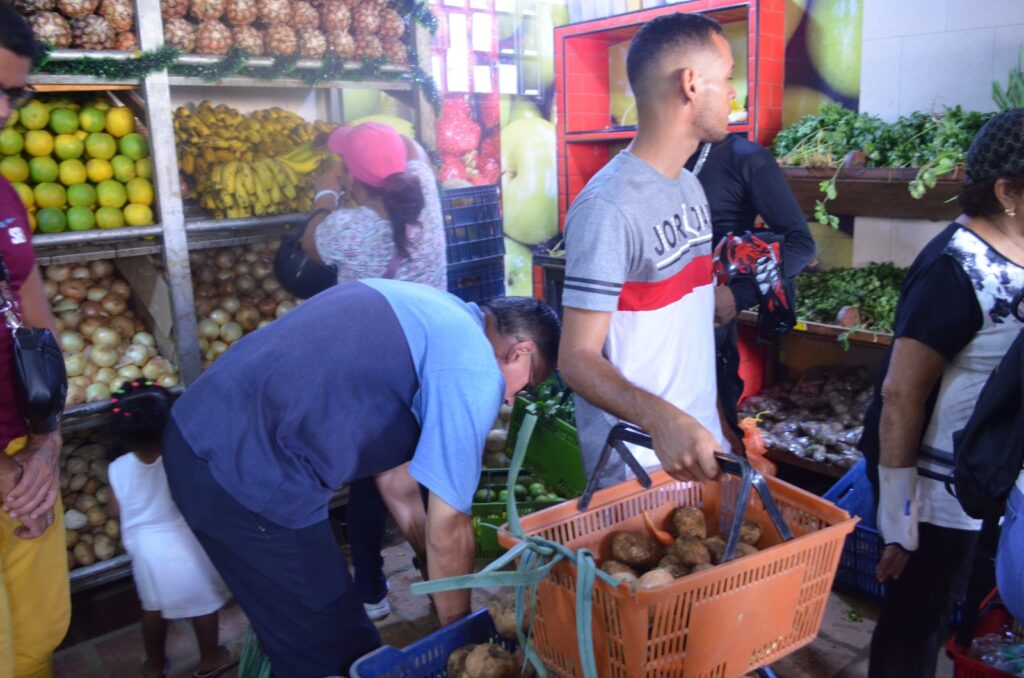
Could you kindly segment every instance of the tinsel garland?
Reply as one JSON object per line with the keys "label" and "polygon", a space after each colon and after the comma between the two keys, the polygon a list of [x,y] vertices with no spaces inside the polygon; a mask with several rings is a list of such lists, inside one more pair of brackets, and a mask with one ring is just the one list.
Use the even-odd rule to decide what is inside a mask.
{"label": "tinsel garland", "polygon": [[47,44],[41,47],[42,53],[36,70],[50,74],[74,76],[90,76],[105,80],[137,80],[155,72],[165,71],[179,60],[181,52],[166,45],[154,50],[139,53],[132,59],[90,58],[86,57],[72,61],[54,61],[49,58],[53,48]]}

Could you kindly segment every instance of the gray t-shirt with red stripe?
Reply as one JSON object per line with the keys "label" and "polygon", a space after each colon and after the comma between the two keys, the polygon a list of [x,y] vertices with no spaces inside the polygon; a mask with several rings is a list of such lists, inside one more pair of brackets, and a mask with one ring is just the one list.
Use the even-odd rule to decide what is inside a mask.
{"label": "gray t-shirt with red stripe", "polygon": [[[612,313],[603,355],[633,384],[670,402],[697,419],[722,442],[723,438],[717,407],[714,331],[714,286],[712,276],[712,230],[707,201],[699,181],[687,170],[681,170],[677,179],[669,179],[629,151],[622,151],[592,178],[574,202],[567,214],[565,236],[567,260],[563,307]],[[593,471],[611,428],[620,420],[577,396],[576,418],[584,462],[588,475]],[[602,478],[602,486],[621,481],[627,477],[623,466],[615,456]],[[659,460],[649,451],[633,448],[634,453],[647,468],[657,466]]]}

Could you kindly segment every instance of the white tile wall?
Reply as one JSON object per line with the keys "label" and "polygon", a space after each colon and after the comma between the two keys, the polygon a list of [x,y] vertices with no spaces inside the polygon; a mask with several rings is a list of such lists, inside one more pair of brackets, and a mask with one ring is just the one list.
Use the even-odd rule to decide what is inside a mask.
{"label": "white tile wall", "polygon": [[[865,40],[940,32],[946,28],[946,11],[945,0],[863,0],[863,36]],[[976,4],[988,0],[966,0],[966,4]]]}
{"label": "white tile wall", "polygon": [[858,217],[855,222],[852,266],[863,266],[871,263],[892,261],[893,220],[863,217]]}
{"label": "white tile wall", "polygon": [[861,66],[862,74],[866,71],[877,74],[886,73],[885,77],[880,78],[869,88],[864,89],[862,76],[862,91],[860,97],[860,109],[878,115],[887,120],[892,120],[899,116],[900,94],[900,69],[894,66],[900,64],[903,38],[895,37],[869,40],[864,40],[862,46]]}
{"label": "white tile wall", "polygon": [[992,51],[995,35],[995,28],[981,28],[968,30],[908,36],[903,38],[899,68],[900,78],[898,112],[902,115],[921,110],[941,110],[941,106],[963,105],[969,109],[991,108],[991,84],[993,68]]}
{"label": "white tile wall", "polygon": [[[1020,0],[946,0],[946,29],[951,30],[999,26],[1011,24],[1024,24],[1024,3]],[[941,4],[941,0],[928,0],[927,5],[936,5]],[[1022,34],[1018,32],[1018,43],[1023,39]],[[920,0],[917,4],[923,4]]]}
{"label": "white tile wall", "polygon": [[892,241],[892,262],[901,266],[909,266],[925,246],[949,224],[944,222],[898,220],[893,222]]}

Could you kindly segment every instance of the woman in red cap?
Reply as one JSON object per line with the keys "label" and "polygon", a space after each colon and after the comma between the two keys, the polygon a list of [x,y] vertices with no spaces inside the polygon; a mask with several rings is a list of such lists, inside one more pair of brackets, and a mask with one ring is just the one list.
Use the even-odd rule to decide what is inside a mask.
{"label": "woman in red cap", "polygon": [[[443,219],[437,183],[427,154],[418,143],[381,124],[369,122],[353,127],[340,127],[328,137],[328,148],[339,156],[344,168],[330,167],[314,179],[314,210],[301,241],[310,259],[336,267],[339,283],[365,278],[389,278],[426,284],[447,292],[447,268]],[[390,614],[381,550],[388,513],[372,478],[351,483],[347,519],[347,537],[351,547],[356,589],[361,593],[366,614],[375,621]],[[355,207],[342,206],[342,194],[356,203]]]}

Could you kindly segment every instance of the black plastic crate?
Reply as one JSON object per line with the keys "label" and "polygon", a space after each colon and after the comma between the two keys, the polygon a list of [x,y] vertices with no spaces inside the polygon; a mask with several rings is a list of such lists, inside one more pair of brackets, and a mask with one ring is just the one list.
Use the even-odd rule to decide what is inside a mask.
{"label": "black plastic crate", "polygon": [[447,263],[451,265],[504,254],[504,241],[499,189],[495,185],[446,190],[442,197],[447,248]]}
{"label": "black plastic crate", "polygon": [[504,265],[504,255],[497,255],[478,260],[456,264],[448,266],[448,290],[465,301],[480,302],[505,295]]}

